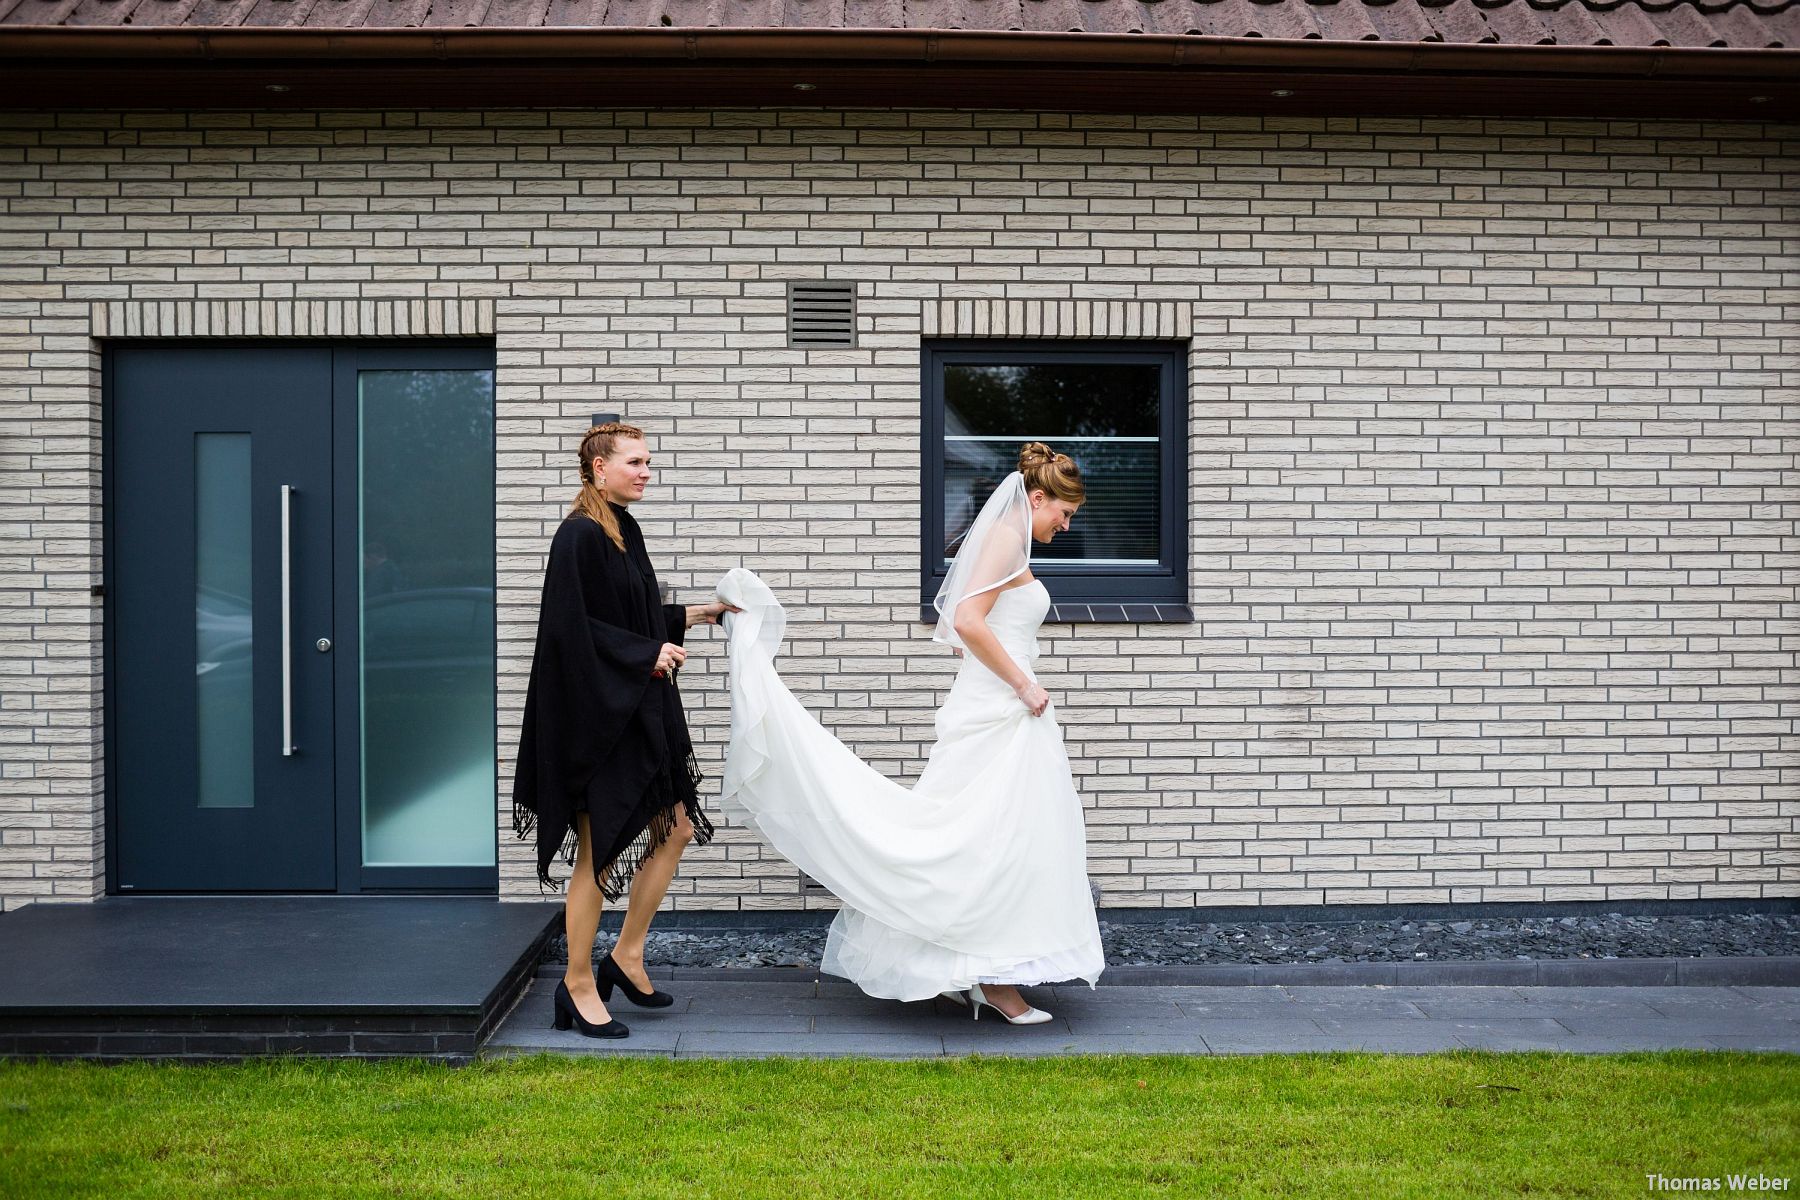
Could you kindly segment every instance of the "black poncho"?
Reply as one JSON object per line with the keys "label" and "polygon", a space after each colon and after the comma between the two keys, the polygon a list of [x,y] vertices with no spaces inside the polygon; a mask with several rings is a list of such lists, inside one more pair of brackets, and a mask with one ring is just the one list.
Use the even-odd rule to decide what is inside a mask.
{"label": "black poncho", "polygon": [[513,793],[515,832],[523,839],[536,827],[539,883],[554,886],[549,867],[557,855],[572,865],[576,849],[575,812],[587,811],[597,881],[607,899],[618,899],[642,862],[673,830],[676,804],[684,805],[700,845],[714,832],[697,804],[699,775],[673,674],[657,679],[652,674],[662,644],[684,642],[684,606],[663,604],[640,528],[625,508],[613,505],[626,548],[622,553],[595,520],[579,514],[565,518],[554,537],[546,570],[535,649],[523,717]]}

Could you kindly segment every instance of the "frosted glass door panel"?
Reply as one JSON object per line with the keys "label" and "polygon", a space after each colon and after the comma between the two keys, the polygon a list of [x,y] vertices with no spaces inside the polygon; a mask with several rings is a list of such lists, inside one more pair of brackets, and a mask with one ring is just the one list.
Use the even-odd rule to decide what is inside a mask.
{"label": "frosted glass door panel", "polygon": [[247,433],[198,433],[194,435],[195,498],[197,803],[199,808],[248,808],[254,805],[251,512],[251,436]]}
{"label": "frosted glass door panel", "polygon": [[365,866],[493,866],[496,861],[494,430],[494,373],[483,370],[367,370],[359,372],[359,570],[363,859]]}

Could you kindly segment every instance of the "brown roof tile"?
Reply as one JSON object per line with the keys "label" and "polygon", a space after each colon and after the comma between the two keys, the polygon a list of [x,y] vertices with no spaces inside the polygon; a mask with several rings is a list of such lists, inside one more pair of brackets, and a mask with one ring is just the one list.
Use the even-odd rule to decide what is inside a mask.
{"label": "brown roof tile", "polygon": [[318,0],[304,22],[305,26],[311,28],[335,28],[358,27],[368,24],[368,12],[377,0]]}
{"label": "brown roof tile", "polygon": [[0,22],[9,25],[63,25],[78,6],[80,0],[22,0],[0,18]]}
{"label": "brown roof tile", "polygon": [[147,0],[82,0],[64,23],[70,26],[117,26],[128,22],[136,9],[144,6]]}

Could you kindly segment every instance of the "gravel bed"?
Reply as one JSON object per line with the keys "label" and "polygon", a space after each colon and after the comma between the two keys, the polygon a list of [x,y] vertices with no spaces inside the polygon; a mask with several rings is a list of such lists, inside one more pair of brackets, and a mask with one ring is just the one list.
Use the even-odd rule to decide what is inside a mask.
{"label": "gravel bed", "polygon": [[[1588,916],[1425,920],[1355,921],[1324,923],[1171,921],[1157,924],[1100,922],[1107,964],[1115,966],[1155,965],[1789,956],[1800,955],[1800,915],[1736,914],[1696,917],[1603,915]],[[652,965],[692,967],[817,967],[825,940],[824,928],[782,930],[724,929],[652,930],[646,956]],[[549,961],[566,961],[566,946],[559,935],[546,956]],[[611,946],[612,934],[601,933],[596,958]]]}

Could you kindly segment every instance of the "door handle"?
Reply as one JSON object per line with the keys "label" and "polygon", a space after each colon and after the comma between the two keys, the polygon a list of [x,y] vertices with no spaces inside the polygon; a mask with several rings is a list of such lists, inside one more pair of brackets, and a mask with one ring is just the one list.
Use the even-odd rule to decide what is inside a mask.
{"label": "door handle", "polygon": [[292,668],[292,569],[291,556],[292,498],[297,488],[283,484],[281,488],[281,662],[282,684],[282,756],[291,757],[295,752],[293,737]]}

